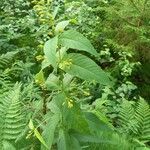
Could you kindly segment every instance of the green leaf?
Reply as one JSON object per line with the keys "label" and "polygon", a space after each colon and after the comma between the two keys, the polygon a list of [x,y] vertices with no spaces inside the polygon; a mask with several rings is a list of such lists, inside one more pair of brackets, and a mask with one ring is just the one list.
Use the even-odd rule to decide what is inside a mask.
{"label": "green leaf", "polygon": [[57,146],[58,144],[58,150],[67,150],[67,146],[65,134],[63,130],[61,128],[59,131],[59,136]]}
{"label": "green leaf", "polygon": [[43,138],[37,129],[35,127],[34,132],[34,134],[40,142],[44,145],[46,149],[49,149],[45,142]]}
{"label": "green leaf", "polygon": [[86,112],[85,115],[88,121],[89,126],[91,131],[101,132],[102,131],[111,132],[112,131],[112,127],[111,129],[105,122],[102,121],[104,120],[101,120],[94,114],[90,112]]}
{"label": "green leaf", "polygon": [[60,47],[62,48],[58,50],[60,51],[57,51],[56,55],[58,63],[67,53],[65,52],[69,49],[65,47]]}
{"label": "green leaf", "polygon": [[53,19],[55,19],[56,15],[58,14],[59,6],[59,4],[56,8],[55,6],[54,12],[53,10],[52,15]]}
{"label": "green leaf", "polygon": [[73,30],[70,30],[66,31],[60,35],[59,42],[61,45],[66,47],[79,50],[88,52],[89,53],[93,55],[97,56],[97,52],[96,51],[88,39],[78,32]]}
{"label": "green leaf", "polygon": [[75,53],[71,53],[67,55],[59,66],[61,69],[70,74],[74,76],[76,76],[82,79],[89,81],[94,81],[104,85],[111,85],[112,83],[109,78],[107,74],[92,60],[89,58],[83,55]]}
{"label": "green leaf", "polygon": [[91,135],[87,135],[81,134],[75,131],[72,131],[71,135],[72,133],[72,137],[73,135],[77,140],[78,138],[78,141],[85,143],[89,142],[88,143],[90,142],[91,143],[102,143],[111,144],[115,144],[111,141],[109,140],[105,140],[102,136],[101,138],[96,136]]}
{"label": "green leaf", "polygon": [[44,75],[42,69],[40,72],[35,75],[35,82],[39,83],[37,84],[42,84],[42,86],[45,82],[45,80]]}
{"label": "green leaf", "polygon": [[56,68],[57,67],[57,63],[56,52],[58,41],[58,37],[57,36],[47,41],[44,46],[44,52],[46,61],[48,64],[53,66],[53,68]]}
{"label": "green leaf", "polygon": [[42,70],[50,65],[50,64],[47,57],[45,57],[45,58],[42,62],[42,67],[41,68]]}
{"label": "green leaf", "polygon": [[29,127],[31,130],[32,131],[33,131],[36,138],[48,149],[48,147],[45,142],[43,138],[37,129],[38,128],[35,128],[31,119],[30,119],[29,123]]}
{"label": "green leaf", "polygon": [[29,124],[30,125],[28,125],[31,130],[34,130],[34,126],[32,120],[30,118]]}
{"label": "green leaf", "polygon": [[57,95],[53,97],[53,99],[49,102],[47,106],[51,111],[52,112],[55,114],[59,114],[63,112],[61,112],[63,105],[64,101],[65,103],[66,95],[63,93],[58,93]]}
{"label": "green leaf", "polygon": [[71,135],[66,131],[62,129],[60,129],[59,133],[59,137],[57,145],[58,145],[58,150],[81,150],[81,147],[79,142],[76,138]]}
{"label": "green leaf", "polygon": [[99,110],[100,111],[96,110],[91,111],[103,122],[106,124],[112,129],[114,128],[112,124],[111,124],[106,116]]}
{"label": "green leaf", "polygon": [[[52,116],[47,123],[46,127],[44,129],[43,134],[42,132],[43,138],[44,138],[49,149],[51,149],[51,147],[53,143],[54,135],[56,127],[59,122],[60,118],[60,115],[58,114],[56,114]],[[43,147],[42,147],[42,150],[46,149]]]}
{"label": "green leaf", "polygon": [[67,21],[62,21],[57,24],[55,28],[55,32],[57,33],[61,32],[65,29],[66,25],[67,27],[69,23],[68,19]]}
{"label": "green leaf", "polygon": [[66,87],[68,87],[68,84],[69,86],[73,78],[73,76],[67,73],[64,75],[63,84],[63,86]]}
{"label": "green leaf", "polygon": [[50,90],[59,90],[60,88],[59,82],[59,78],[52,73],[51,73],[47,79],[45,83],[47,88]]}

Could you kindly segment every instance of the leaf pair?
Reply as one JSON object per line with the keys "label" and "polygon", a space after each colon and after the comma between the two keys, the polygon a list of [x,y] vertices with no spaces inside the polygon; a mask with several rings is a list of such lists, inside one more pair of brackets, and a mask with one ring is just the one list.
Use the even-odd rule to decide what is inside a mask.
{"label": "leaf pair", "polygon": [[[67,30],[69,31],[66,31],[59,36],[57,36],[52,39],[51,39],[45,43],[44,48],[45,59],[42,64],[42,69],[50,65],[55,69],[53,70],[57,70],[58,67],[65,71],[66,72],[72,75],[88,81],[94,81],[100,83],[104,85],[109,85],[113,83],[110,80],[108,75],[92,60],[86,56],[81,54],[74,53],[68,54],[66,52],[68,48],[73,49],[90,53],[92,55],[97,56],[97,52],[96,51],[88,39],[86,38],[81,34],[76,31],[71,30]],[[61,49],[57,51],[57,49],[59,46],[64,47],[66,47],[66,49],[62,51],[62,49]]]}

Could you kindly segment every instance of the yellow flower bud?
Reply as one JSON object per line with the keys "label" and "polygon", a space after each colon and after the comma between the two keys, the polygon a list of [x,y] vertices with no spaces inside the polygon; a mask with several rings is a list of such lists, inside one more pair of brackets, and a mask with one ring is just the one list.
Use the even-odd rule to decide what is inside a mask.
{"label": "yellow flower bud", "polygon": [[44,56],[40,55],[38,55],[37,57],[36,55],[36,60],[39,61],[44,59]]}
{"label": "yellow flower bud", "polygon": [[70,99],[68,102],[68,108],[72,108],[73,106],[73,100]]}

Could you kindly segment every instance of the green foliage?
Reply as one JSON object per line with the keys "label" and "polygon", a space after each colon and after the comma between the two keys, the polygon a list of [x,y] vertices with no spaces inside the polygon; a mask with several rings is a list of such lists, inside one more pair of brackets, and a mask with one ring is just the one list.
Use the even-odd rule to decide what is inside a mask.
{"label": "green foliage", "polygon": [[137,104],[132,103],[128,101],[124,101],[121,106],[121,109],[119,113],[119,122],[122,132],[123,132],[135,138],[144,143],[148,143],[150,140],[150,124],[149,120],[150,116],[150,110],[149,106],[146,101],[141,98],[138,102]]}
{"label": "green foliage", "polygon": [[0,57],[0,69],[4,69],[8,67],[11,63],[13,59],[15,56],[15,54],[18,52],[7,52],[6,54],[2,54]]}
{"label": "green foliage", "polygon": [[20,95],[20,89],[21,85],[17,84],[16,84],[12,90],[5,94],[3,95],[5,96],[1,97],[0,106],[0,135],[1,133],[0,142],[1,148],[4,149],[1,147],[5,147],[5,142],[15,142],[19,136],[23,131],[26,124],[25,113],[22,108],[23,108],[23,106],[21,102]]}
{"label": "green foliage", "polygon": [[[136,74],[136,78],[134,78],[134,82],[138,85],[141,92],[139,93],[143,96],[147,96],[144,98],[149,98],[148,92],[144,92],[146,86],[145,85],[149,84],[149,75],[144,73],[146,73],[145,66],[149,65],[150,55],[149,50],[150,52],[149,39],[150,41],[149,32],[149,21],[150,15],[149,11],[150,1],[148,0],[139,0],[141,1],[133,0],[127,0],[115,1],[116,0],[108,2],[104,5],[106,6],[102,8],[106,11],[107,15],[107,19],[104,22],[105,27],[104,34],[108,37],[107,42],[107,43],[113,46],[116,50],[120,51],[125,51],[135,53],[135,58],[132,60],[140,61],[142,65],[141,66],[141,71],[137,71]],[[139,80],[143,80],[142,84]],[[148,85],[146,91],[148,91]],[[145,84],[143,84],[144,81]]]}

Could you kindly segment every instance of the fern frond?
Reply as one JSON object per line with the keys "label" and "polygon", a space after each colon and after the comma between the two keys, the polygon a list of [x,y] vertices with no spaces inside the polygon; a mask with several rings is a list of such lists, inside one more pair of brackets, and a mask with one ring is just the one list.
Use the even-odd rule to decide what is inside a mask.
{"label": "fern frond", "polygon": [[9,76],[5,76],[2,72],[0,75],[0,96],[11,88],[13,87],[13,85],[11,81],[11,78]]}
{"label": "fern frond", "polygon": [[144,143],[146,143],[150,142],[150,109],[149,104],[143,99],[141,97],[136,106],[132,105],[131,104],[129,101],[123,102],[122,106],[121,107],[119,115],[119,119],[121,130],[122,130],[131,136],[137,139],[138,139]]}
{"label": "fern frond", "polygon": [[141,98],[138,103],[138,105],[136,111],[135,117],[138,122],[139,130],[139,139],[144,142],[150,141],[150,109],[149,105],[145,100]]}
{"label": "fern frond", "polygon": [[13,59],[15,55],[16,53],[17,55],[17,51],[13,51],[15,52],[8,52],[5,54],[0,55],[0,69],[3,69],[10,65],[12,60],[13,60]]}
{"label": "fern frond", "polygon": [[22,111],[22,105],[20,101],[20,90],[21,86],[20,84],[16,84],[13,89],[6,94],[1,98],[0,103],[0,138],[0,145],[2,146],[3,141],[15,141],[22,131],[25,125],[25,116],[23,112]]}
{"label": "fern frond", "polygon": [[121,126],[125,129],[125,128],[128,129],[130,122],[130,121],[134,119],[135,112],[131,103],[127,101],[124,101],[121,106],[119,117],[119,121]]}

